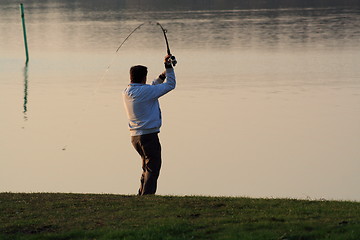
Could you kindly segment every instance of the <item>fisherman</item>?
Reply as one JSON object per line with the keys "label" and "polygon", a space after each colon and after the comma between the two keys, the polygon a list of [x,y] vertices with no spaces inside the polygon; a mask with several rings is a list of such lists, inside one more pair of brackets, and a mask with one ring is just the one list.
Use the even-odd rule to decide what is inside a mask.
{"label": "fisherman", "polygon": [[123,99],[128,118],[132,145],[142,158],[142,167],[143,171],[140,180],[141,184],[137,195],[155,194],[157,187],[157,180],[159,176],[161,165],[161,147],[158,136],[162,123],[160,106],[158,99],[162,96],[175,88],[176,83],[174,71],[171,60],[175,58],[168,54],[165,58],[164,62],[165,66],[165,70],[158,78],[153,81],[151,85],[146,84],[147,78],[147,67],[139,65],[130,68],[130,83],[123,93]]}

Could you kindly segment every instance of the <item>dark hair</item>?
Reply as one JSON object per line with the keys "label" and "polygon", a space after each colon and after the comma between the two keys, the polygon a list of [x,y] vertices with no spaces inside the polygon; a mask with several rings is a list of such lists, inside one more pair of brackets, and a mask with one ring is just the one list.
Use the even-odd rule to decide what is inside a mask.
{"label": "dark hair", "polygon": [[141,83],[147,75],[147,67],[141,65],[137,65],[130,68],[130,77],[131,83]]}

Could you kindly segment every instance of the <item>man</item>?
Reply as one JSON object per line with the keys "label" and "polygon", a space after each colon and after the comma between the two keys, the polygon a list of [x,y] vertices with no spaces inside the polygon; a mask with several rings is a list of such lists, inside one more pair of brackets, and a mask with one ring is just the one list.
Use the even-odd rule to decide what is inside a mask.
{"label": "man", "polygon": [[142,166],[143,172],[141,178],[141,184],[138,193],[140,195],[155,194],[157,186],[157,180],[159,176],[161,165],[161,147],[158,136],[162,124],[160,107],[158,99],[165,94],[174,89],[176,84],[175,75],[171,61],[171,54],[165,57],[165,65],[166,71],[160,75],[157,79],[153,81],[151,85],[146,84],[147,76],[147,67],[139,65],[131,67],[130,72],[130,83],[123,93],[124,104],[129,121],[129,126],[132,144],[136,150],[140,155],[142,159]]}

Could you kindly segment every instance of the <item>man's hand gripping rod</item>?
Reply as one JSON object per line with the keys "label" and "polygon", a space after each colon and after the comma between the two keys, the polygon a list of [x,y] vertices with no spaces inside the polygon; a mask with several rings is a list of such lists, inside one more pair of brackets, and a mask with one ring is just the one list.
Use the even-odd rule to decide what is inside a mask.
{"label": "man's hand gripping rod", "polygon": [[167,49],[167,54],[171,56],[169,59],[170,63],[175,67],[176,63],[177,65],[177,61],[175,57],[176,56],[172,56],[170,50],[168,40],[166,34],[167,30],[163,28],[161,24],[157,22],[157,25],[159,25],[163,32],[166,43]]}

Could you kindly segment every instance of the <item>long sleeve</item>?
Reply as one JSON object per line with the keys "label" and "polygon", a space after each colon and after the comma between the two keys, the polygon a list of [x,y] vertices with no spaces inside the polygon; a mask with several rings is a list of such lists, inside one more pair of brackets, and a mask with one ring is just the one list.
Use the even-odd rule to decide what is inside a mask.
{"label": "long sleeve", "polygon": [[[166,81],[162,83],[160,83],[159,79],[155,79],[157,80],[153,81],[153,85],[147,85],[147,94],[143,96],[146,99],[151,99],[158,98],[162,96],[172,90],[176,87],[176,79],[175,74],[173,68],[167,68],[166,71]],[[154,83],[155,81],[155,85]]]}

